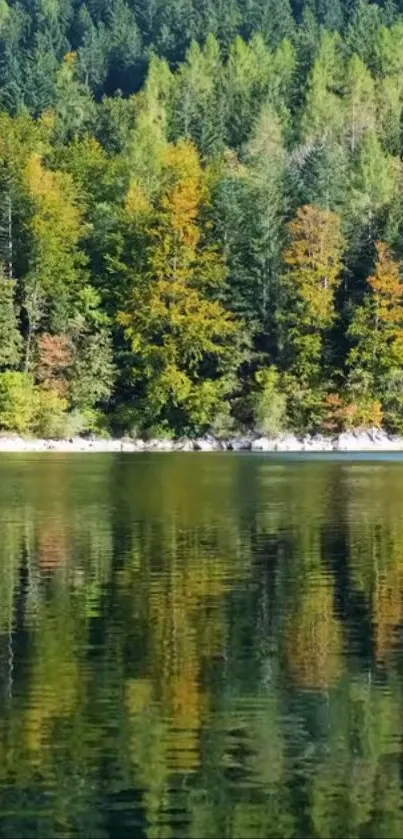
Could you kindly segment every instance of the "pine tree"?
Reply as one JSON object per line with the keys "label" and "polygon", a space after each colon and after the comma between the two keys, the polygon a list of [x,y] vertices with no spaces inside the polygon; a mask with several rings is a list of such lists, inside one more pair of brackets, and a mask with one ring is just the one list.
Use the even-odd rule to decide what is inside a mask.
{"label": "pine tree", "polygon": [[17,367],[21,358],[22,348],[22,338],[19,328],[15,304],[15,282],[6,276],[3,266],[1,264],[0,269],[0,367]]}

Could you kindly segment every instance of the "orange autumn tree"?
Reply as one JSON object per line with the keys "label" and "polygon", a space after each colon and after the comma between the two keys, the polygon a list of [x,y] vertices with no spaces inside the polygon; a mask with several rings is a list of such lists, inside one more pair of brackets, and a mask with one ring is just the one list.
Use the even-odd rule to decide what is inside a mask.
{"label": "orange autumn tree", "polygon": [[285,296],[281,321],[286,365],[291,374],[294,394],[298,386],[302,411],[304,417],[300,419],[305,426],[314,418],[315,404],[324,381],[326,336],[335,319],[335,291],[341,279],[343,242],[340,219],[337,214],[311,205],[307,205],[298,209],[295,219],[288,226],[290,245],[283,255],[286,270],[284,278]]}
{"label": "orange autumn tree", "polygon": [[349,335],[353,343],[348,359],[349,373],[349,385],[352,392],[368,399],[376,395],[380,397],[385,416],[386,423],[396,429],[402,430],[403,424],[403,398],[402,393],[403,379],[401,371],[403,364],[403,285],[401,277],[401,263],[393,257],[385,243],[378,241],[376,245],[377,258],[373,275],[368,278],[369,289],[361,306],[356,307],[349,331]]}
{"label": "orange autumn tree", "polygon": [[206,175],[195,147],[186,140],[168,147],[164,154],[164,186],[147,228],[148,241],[146,269],[134,274],[130,296],[125,309],[118,317],[130,341],[133,355],[133,370],[146,422],[198,430],[207,427],[221,409],[229,390],[231,377],[238,360],[237,345],[238,327],[234,319],[218,300],[218,292],[225,282],[226,270],[222,257],[216,249],[206,244],[201,212],[209,197]]}
{"label": "orange autumn tree", "polygon": [[74,349],[71,341],[67,335],[52,335],[45,333],[38,339],[37,354],[37,360],[35,368],[36,379],[42,384],[45,389],[52,390],[60,396],[66,396],[69,386],[68,377],[68,373],[73,363],[74,357]]}

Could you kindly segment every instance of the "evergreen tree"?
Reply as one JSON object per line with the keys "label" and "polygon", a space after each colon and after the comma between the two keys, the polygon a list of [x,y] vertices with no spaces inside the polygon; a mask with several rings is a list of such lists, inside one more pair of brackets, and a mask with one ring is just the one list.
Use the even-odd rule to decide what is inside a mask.
{"label": "evergreen tree", "polygon": [[20,332],[17,317],[15,299],[15,282],[6,276],[3,265],[0,268],[0,368],[18,366],[21,357],[22,349],[22,336]]}

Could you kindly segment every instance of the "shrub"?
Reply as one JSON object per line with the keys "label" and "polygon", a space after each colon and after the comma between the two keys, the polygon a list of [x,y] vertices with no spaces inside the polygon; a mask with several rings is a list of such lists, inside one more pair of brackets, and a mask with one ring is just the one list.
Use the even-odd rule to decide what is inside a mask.
{"label": "shrub", "polygon": [[315,432],[323,428],[323,424],[325,411],[323,387],[319,386],[315,389],[305,386],[299,382],[298,378],[292,375],[286,375],[283,377],[284,383],[284,389],[287,394],[287,415],[289,418],[291,427],[298,433]]}
{"label": "shrub", "polygon": [[66,412],[68,405],[67,400],[61,397],[55,390],[37,387],[36,389],[34,430],[40,436],[47,438],[54,438],[59,439],[65,437]]}
{"label": "shrub", "polygon": [[10,371],[0,373],[0,425],[5,429],[23,434],[32,430],[35,414],[35,390],[33,380],[31,376],[22,372]]}
{"label": "shrub", "polygon": [[376,428],[381,427],[383,418],[382,405],[378,400],[368,397],[356,401],[347,405],[346,410],[345,429],[359,429]]}
{"label": "shrub", "polygon": [[174,439],[175,434],[167,422],[162,420],[161,422],[143,428],[141,436],[146,440],[159,439]]}
{"label": "shrub", "polygon": [[346,401],[338,394],[332,393],[326,395],[324,402],[325,410],[323,424],[324,430],[328,432],[337,433],[344,430],[346,426]]}
{"label": "shrub", "polygon": [[94,433],[98,436],[103,437],[109,437],[109,430],[107,420],[104,414],[100,411],[90,409],[81,411],[75,409],[66,414],[63,419],[62,434],[63,438],[69,438],[90,433]]}
{"label": "shrub", "polygon": [[276,368],[273,366],[259,371],[256,375],[256,381],[259,387],[258,391],[253,396],[254,419],[256,430],[262,434],[274,435],[279,433],[285,429],[287,421],[287,400],[286,396],[280,389],[281,378],[279,373]]}
{"label": "shrub", "polygon": [[230,405],[228,402],[224,402],[221,409],[214,418],[210,429],[211,433],[218,439],[225,439],[236,433],[237,426],[233,416],[231,414]]}
{"label": "shrub", "polygon": [[114,433],[118,436],[128,436],[134,439],[141,437],[143,432],[143,428],[142,419],[138,407],[135,407],[131,404],[124,404],[117,407],[111,416],[111,425]]}
{"label": "shrub", "polygon": [[385,426],[393,432],[403,433],[403,371],[400,369],[391,369],[385,379],[383,400],[384,418]]}
{"label": "shrub", "polygon": [[382,424],[383,415],[381,403],[377,400],[368,395],[361,395],[354,399],[341,396],[337,394],[328,394],[325,399],[325,415],[323,425],[327,431],[337,432],[345,430],[364,429],[376,427],[380,427]]}

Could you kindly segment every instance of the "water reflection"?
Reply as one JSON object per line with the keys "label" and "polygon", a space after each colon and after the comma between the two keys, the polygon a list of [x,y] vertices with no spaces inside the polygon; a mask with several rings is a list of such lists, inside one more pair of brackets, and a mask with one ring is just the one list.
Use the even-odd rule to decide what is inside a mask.
{"label": "water reflection", "polygon": [[195,837],[403,837],[402,745],[403,673],[403,466],[401,462],[285,459],[245,456],[3,456],[0,471],[0,837]]}

